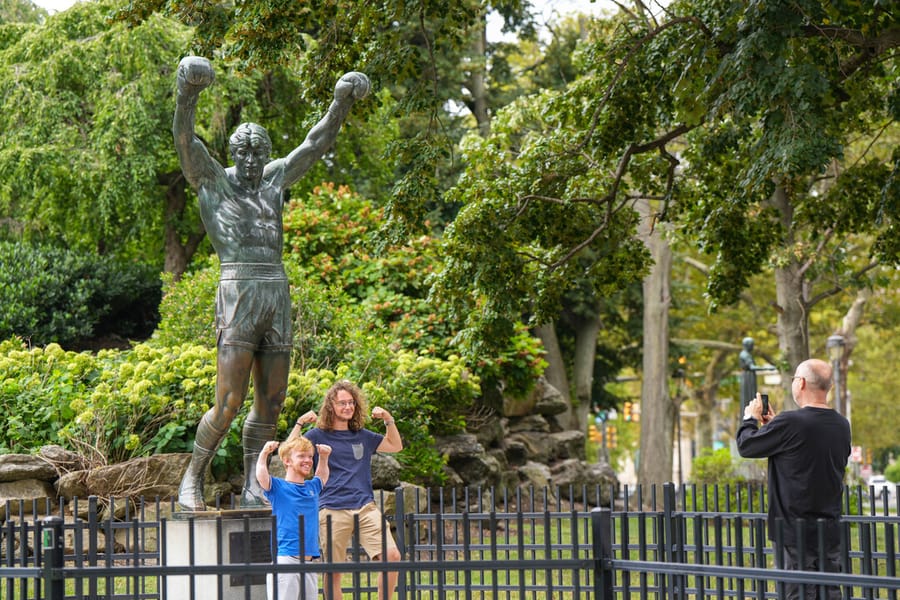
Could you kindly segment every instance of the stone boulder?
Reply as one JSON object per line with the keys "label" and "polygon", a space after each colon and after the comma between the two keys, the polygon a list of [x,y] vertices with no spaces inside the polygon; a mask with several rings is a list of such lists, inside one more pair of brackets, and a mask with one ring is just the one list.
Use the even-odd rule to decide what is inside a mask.
{"label": "stone boulder", "polygon": [[557,453],[551,442],[552,440],[547,433],[543,432],[527,431],[521,431],[514,433],[510,433],[507,438],[508,442],[515,442],[524,446],[527,460],[541,463],[548,464]]}
{"label": "stone boulder", "polygon": [[542,392],[535,404],[534,409],[534,413],[544,416],[558,415],[569,411],[569,403],[560,391],[548,383],[544,382]]}
{"label": "stone boulder", "polygon": [[515,433],[524,431],[537,432],[550,432],[550,426],[547,420],[542,415],[530,415],[523,417],[506,418],[506,427],[507,433]]}
{"label": "stone boulder", "polygon": [[552,474],[549,466],[538,462],[530,461],[517,469],[520,479],[524,487],[533,487],[539,489],[550,484]]}
{"label": "stone boulder", "polygon": [[[53,486],[50,482],[40,479],[28,478],[14,481],[8,481],[0,482],[0,522],[4,521],[15,515],[39,515],[48,513],[48,498],[50,510],[57,504],[57,497]],[[7,501],[9,501],[9,515],[7,515]]]}
{"label": "stone boulder", "polygon": [[381,454],[377,453],[372,457],[371,466],[372,481],[374,490],[393,490],[401,484],[400,476],[401,470],[401,465],[394,457],[388,454]]}
{"label": "stone boulder", "polygon": [[89,461],[82,455],[64,448],[58,445],[45,445],[39,449],[39,456],[55,468],[55,469],[60,476],[75,471],[81,471],[90,468]]}
{"label": "stone boulder", "polygon": [[49,482],[54,481],[58,476],[57,470],[49,462],[38,456],[23,454],[0,455],[0,482],[13,482],[21,480],[39,480]]}
{"label": "stone boulder", "polygon": [[[598,486],[601,491],[601,505],[608,505],[614,496],[618,483],[617,475],[607,463],[589,463],[575,459],[569,459],[554,465],[550,470],[552,484],[559,487],[560,495],[569,501],[582,501],[582,491],[586,489],[590,499]],[[576,497],[570,497],[570,492]]]}
{"label": "stone boulder", "polygon": [[574,458],[584,460],[585,458],[585,434],[581,431],[569,430],[559,432],[550,434],[549,437],[552,441],[552,445],[555,450],[554,459],[562,460]]}
{"label": "stone boulder", "polygon": [[90,494],[102,497],[143,497],[151,499],[157,496],[164,498],[175,496],[191,456],[189,453],[173,453],[137,458],[118,464],[91,469],[87,475],[85,483]]}
{"label": "stone boulder", "polygon": [[90,495],[87,484],[88,469],[66,473],[60,476],[56,483],[56,487],[57,495],[68,500],[75,498],[86,498]]}

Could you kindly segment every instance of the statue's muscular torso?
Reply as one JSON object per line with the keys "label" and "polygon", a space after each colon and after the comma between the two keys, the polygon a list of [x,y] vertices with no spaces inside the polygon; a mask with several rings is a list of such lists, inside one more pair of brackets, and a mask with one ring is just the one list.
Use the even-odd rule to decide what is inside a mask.
{"label": "statue's muscular torso", "polygon": [[280,169],[267,170],[257,191],[249,191],[236,180],[234,168],[225,169],[225,174],[200,186],[198,193],[202,220],[212,244],[222,263],[255,263],[278,264],[282,262],[283,242],[282,212],[283,208],[283,191],[280,184]]}

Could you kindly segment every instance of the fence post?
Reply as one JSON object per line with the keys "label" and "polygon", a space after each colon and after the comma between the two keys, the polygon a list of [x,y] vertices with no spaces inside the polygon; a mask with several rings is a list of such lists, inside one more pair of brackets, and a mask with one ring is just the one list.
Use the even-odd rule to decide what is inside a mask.
{"label": "fence post", "polygon": [[[684,542],[682,536],[684,516],[677,509],[677,499],[675,486],[674,482],[668,482],[663,485],[663,494],[664,546],[665,550],[663,560],[672,563],[684,563]],[[686,576],[673,573],[667,580],[665,585],[667,598],[685,598]]]}
{"label": "fence post", "polygon": [[613,592],[614,574],[611,562],[613,558],[612,547],[612,531],[611,510],[607,508],[593,508],[591,512],[594,566],[594,596],[599,600],[614,600]]}
{"label": "fence post", "polygon": [[44,573],[43,577],[46,593],[45,600],[64,600],[64,580],[62,575],[63,561],[63,519],[57,516],[47,516],[42,521],[42,565]]}

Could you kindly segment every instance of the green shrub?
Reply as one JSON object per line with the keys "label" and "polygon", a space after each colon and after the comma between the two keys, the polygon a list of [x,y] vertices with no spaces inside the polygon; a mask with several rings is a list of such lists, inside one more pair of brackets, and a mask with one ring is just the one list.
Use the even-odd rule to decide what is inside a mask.
{"label": "green shrub", "polygon": [[896,483],[900,483],[900,461],[894,461],[885,468],[884,473],[886,479],[891,482]]}
{"label": "green shrub", "polygon": [[160,283],[157,271],[146,265],[76,252],[48,246],[32,246],[9,242],[0,242],[0,303],[3,307],[0,317],[0,340],[18,336],[34,345],[59,344],[69,346],[104,333],[115,333],[124,337],[143,337],[150,333],[157,322],[157,308],[160,298]]}
{"label": "green shrub", "polygon": [[[190,344],[162,350],[140,343],[130,351],[104,350],[95,354],[64,351],[56,343],[43,348],[27,348],[21,341],[9,340],[0,344],[0,404],[6,414],[0,420],[0,450],[7,452],[28,452],[44,444],[52,442],[92,455],[102,462],[114,463],[134,457],[160,453],[189,451],[195,428],[200,418],[213,402],[215,385],[215,351]],[[219,463],[234,463],[226,445]],[[239,431],[242,420],[232,426]]]}
{"label": "green shrub", "polygon": [[[717,449],[704,448],[692,463],[692,482],[697,484],[696,490],[692,487],[688,493],[688,503],[696,503],[702,508],[737,509],[739,493],[741,509],[746,510],[749,502],[748,495],[756,494],[752,500],[758,508],[758,486],[752,484],[762,484],[763,480],[756,461],[748,461],[734,458],[728,448]],[[695,490],[699,497],[693,497]]]}
{"label": "green shrub", "polygon": [[160,319],[157,327],[148,343],[158,347],[174,346],[189,341],[211,348],[216,346],[215,317],[215,308],[216,294],[219,277],[219,262],[213,255],[200,267],[185,273],[177,283],[171,273],[163,273],[162,278],[162,299],[159,307]]}

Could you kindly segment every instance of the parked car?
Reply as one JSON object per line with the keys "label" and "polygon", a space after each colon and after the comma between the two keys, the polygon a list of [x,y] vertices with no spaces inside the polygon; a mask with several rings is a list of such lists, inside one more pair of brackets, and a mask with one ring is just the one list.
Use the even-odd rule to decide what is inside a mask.
{"label": "parked car", "polygon": [[872,490],[875,497],[880,499],[886,497],[889,501],[893,501],[896,491],[897,484],[888,481],[884,475],[874,475],[868,479],[868,484]]}

